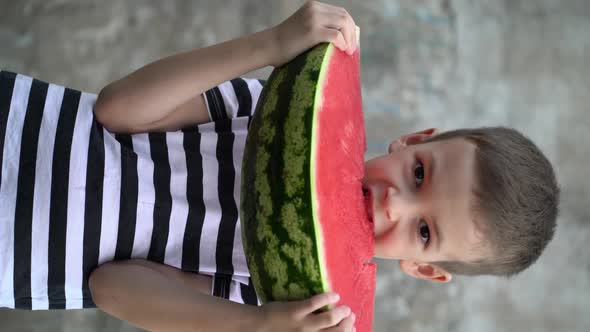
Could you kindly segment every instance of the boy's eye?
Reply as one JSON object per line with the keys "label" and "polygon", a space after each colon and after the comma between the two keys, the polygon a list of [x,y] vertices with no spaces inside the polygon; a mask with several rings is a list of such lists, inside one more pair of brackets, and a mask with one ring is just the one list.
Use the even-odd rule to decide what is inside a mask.
{"label": "boy's eye", "polygon": [[418,224],[418,229],[419,235],[424,244],[428,244],[428,243],[430,239],[430,234],[428,225],[425,221],[421,219]]}
{"label": "boy's eye", "polygon": [[416,182],[416,186],[418,187],[422,184],[424,177],[424,167],[420,161],[419,160],[415,168],[414,169],[414,175]]}

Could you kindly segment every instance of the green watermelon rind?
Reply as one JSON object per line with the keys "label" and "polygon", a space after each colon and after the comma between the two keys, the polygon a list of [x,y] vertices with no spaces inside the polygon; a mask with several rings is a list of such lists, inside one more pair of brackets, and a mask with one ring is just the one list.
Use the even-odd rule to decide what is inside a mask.
{"label": "green watermelon rind", "polygon": [[[311,164],[316,165],[317,151],[320,127],[319,124],[319,108],[322,104],[322,96],[320,92],[320,88],[325,81],[326,72],[329,66],[329,62],[333,52],[334,46],[330,43],[324,55],[321,66],[316,88],[313,108],[317,110],[313,115],[312,126],[313,129],[311,141]],[[312,209],[315,232],[315,239],[318,244],[317,248],[318,252],[317,253],[318,257],[325,257],[322,229],[320,223],[319,210],[320,208],[316,190],[312,190],[311,195]],[[326,292],[331,290],[328,278],[328,273],[324,264],[320,264],[320,272],[323,291]],[[310,167],[310,181],[313,188],[316,188],[316,170]]]}
{"label": "green watermelon rind", "polygon": [[[302,54],[285,66],[274,69],[261,95],[248,134],[242,166],[241,206],[242,240],[253,284],[262,303],[277,301],[302,300],[326,291],[328,287],[326,272],[320,263],[323,252],[321,230],[317,216],[317,205],[314,211],[312,195],[312,179],[305,176],[306,169],[311,171],[312,159],[314,113],[310,114],[321,101],[318,88],[325,77],[325,67],[333,46],[323,43]],[[298,220],[307,215],[313,220]],[[278,151],[282,151],[282,158],[276,158]],[[293,94],[282,95],[282,90]],[[285,143],[286,139],[291,143],[288,147]],[[275,154],[271,158],[271,149]],[[284,167],[287,161],[290,167]],[[317,255],[308,255],[313,251]]]}

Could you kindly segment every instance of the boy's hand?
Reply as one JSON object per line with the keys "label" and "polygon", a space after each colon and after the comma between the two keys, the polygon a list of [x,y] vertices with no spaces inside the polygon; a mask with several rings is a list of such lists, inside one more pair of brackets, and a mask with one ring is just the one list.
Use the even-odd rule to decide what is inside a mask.
{"label": "boy's hand", "polygon": [[354,53],[358,46],[356,38],[356,26],[352,18],[344,8],[334,6],[316,1],[307,1],[299,10],[283,22],[271,29],[274,41],[272,40],[274,53],[273,60],[271,64],[276,67],[281,65],[291,60],[304,51],[322,42],[332,42],[337,48],[350,54]]}
{"label": "boy's hand", "polygon": [[326,312],[315,314],[313,312],[329,304],[338,302],[339,298],[333,293],[323,293],[315,296],[303,301],[281,302],[270,302],[260,307],[262,319],[262,326],[261,331],[265,332],[269,331],[302,332],[314,332],[318,331],[329,332],[351,332],[356,331],[353,325],[355,318],[349,307],[344,306],[340,306]]}

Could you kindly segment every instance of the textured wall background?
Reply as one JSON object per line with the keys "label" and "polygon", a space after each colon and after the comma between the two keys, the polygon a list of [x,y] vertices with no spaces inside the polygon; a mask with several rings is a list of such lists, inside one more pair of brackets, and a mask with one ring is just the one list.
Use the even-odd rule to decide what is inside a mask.
{"label": "textured wall background", "polygon": [[[563,189],[563,201],[556,237],[538,263],[511,281],[488,277],[457,277],[450,284],[438,285],[411,279],[400,272],[396,262],[378,260],[379,270],[376,301],[375,331],[590,331],[590,250],[590,214],[587,209],[590,193],[589,143],[590,139],[590,32],[590,2],[586,0],[390,0],[336,1],[326,2],[346,6],[361,29],[363,96],[369,142],[367,158],[384,151],[389,141],[409,131],[434,126],[444,129],[488,125],[508,125],[519,129],[535,141],[554,164]],[[183,50],[210,45],[279,23],[299,7],[303,1],[283,0],[152,1],[0,0],[0,67],[71,87],[97,93],[107,83],[161,57]],[[0,314],[0,331],[137,331],[133,327],[94,310],[43,312],[23,312],[1,309]],[[271,69],[266,68],[246,76],[266,78]]]}

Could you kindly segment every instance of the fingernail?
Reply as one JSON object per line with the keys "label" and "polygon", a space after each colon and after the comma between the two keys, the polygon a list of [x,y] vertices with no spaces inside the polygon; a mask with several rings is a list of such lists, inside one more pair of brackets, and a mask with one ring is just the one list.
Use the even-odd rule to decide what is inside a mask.
{"label": "fingernail", "polygon": [[340,297],[339,294],[335,293],[332,293],[331,298],[332,302],[335,302],[339,301]]}
{"label": "fingernail", "polygon": [[351,308],[347,306],[343,307],[345,308],[345,312],[347,313],[347,316],[351,314]]}

